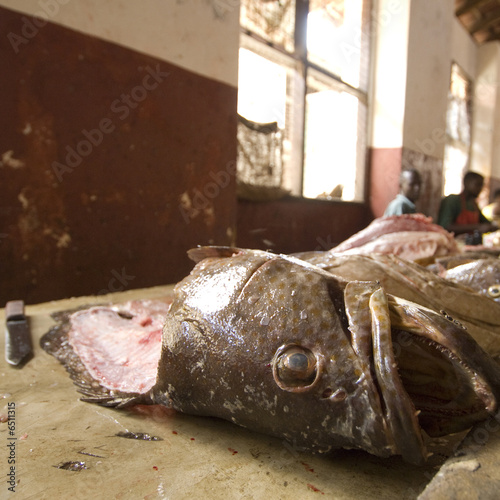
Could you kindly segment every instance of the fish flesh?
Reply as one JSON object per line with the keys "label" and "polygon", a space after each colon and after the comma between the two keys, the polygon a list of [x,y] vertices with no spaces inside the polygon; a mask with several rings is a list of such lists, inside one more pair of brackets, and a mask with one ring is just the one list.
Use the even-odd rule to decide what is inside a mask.
{"label": "fish flesh", "polygon": [[40,341],[42,348],[51,354],[63,364],[83,394],[96,398],[96,402],[103,403],[106,397],[113,401],[113,405],[119,405],[121,401],[128,402],[135,396],[149,391],[156,381],[158,363],[161,353],[161,341],[163,325],[171,304],[169,300],[135,300],[116,305],[95,305],[53,314],[57,323]]}
{"label": "fish flesh", "polygon": [[449,255],[450,249],[449,240],[441,233],[429,231],[424,232],[410,231],[401,231],[382,235],[367,243],[361,246],[352,248],[343,252],[332,250],[334,254],[352,255],[357,254],[390,254],[397,255],[406,260],[415,261],[421,261],[443,255]]}
{"label": "fish flesh", "polygon": [[[121,407],[136,403],[159,404],[189,414],[222,418],[241,426],[288,441],[298,449],[325,453],[340,447],[362,449],[381,457],[400,455],[411,463],[422,463],[427,457],[425,435],[439,436],[463,430],[497,412],[500,393],[500,368],[459,323],[445,314],[387,293],[383,285],[374,281],[347,280],[298,258],[261,251],[229,248],[202,247],[189,252],[196,265],[190,275],[176,285],[172,304],[166,313],[156,379],[150,388],[138,382],[132,392],[109,379],[114,372],[123,375],[121,368],[133,362],[134,353],[115,355],[116,342],[111,343],[110,352],[101,346],[99,356],[120,366],[101,377],[96,369],[91,373],[77,353],[85,338],[74,331],[82,328],[73,321],[93,309],[68,315],[65,322],[42,338],[41,345],[60,360],[79,385],[86,401]],[[134,315],[115,305],[115,316],[125,321],[133,321]],[[145,344],[155,345],[155,336],[144,332]],[[133,322],[143,329],[148,320]]]}
{"label": "fish flesh", "polygon": [[438,256],[453,254],[459,251],[453,235],[440,226],[432,223],[432,218],[419,214],[402,214],[404,215],[382,217],[374,219],[368,226],[328,251],[333,254],[393,254],[405,259],[414,261],[427,259]]}

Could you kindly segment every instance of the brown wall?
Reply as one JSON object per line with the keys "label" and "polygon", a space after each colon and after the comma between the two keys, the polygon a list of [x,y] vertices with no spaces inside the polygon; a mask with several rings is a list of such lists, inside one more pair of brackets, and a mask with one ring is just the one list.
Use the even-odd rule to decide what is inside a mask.
{"label": "brown wall", "polygon": [[399,191],[399,176],[401,171],[402,157],[402,148],[371,148],[368,150],[369,172],[369,202],[371,210],[376,218],[382,216],[388,204],[395,196]]}
{"label": "brown wall", "polygon": [[250,248],[268,249],[278,253],[290,253],[314,250],[327,250],[363,228],[371,221],[365,204],[289,198],[276,201],[262,202],[254,202],[242,200],[238,201],[237,240],[238,246]]}
{"label": "brown wall", "polygon": [[[7,300],[19,298],[31,303],[75,295],[90,294],[176,282],[193,267],[186,257],[186,249],[200,244],[233,244],[236,219],[236,201],[233,170],[236,153],[236,89],[131,50],[48,23],[41,27],[26,28],[26,16],[0,7],[0,55],[2,97],[0,101],[0,306]],[[21,39],[5,36],[12,33],[24,38],[25,42],[13,43]]]}

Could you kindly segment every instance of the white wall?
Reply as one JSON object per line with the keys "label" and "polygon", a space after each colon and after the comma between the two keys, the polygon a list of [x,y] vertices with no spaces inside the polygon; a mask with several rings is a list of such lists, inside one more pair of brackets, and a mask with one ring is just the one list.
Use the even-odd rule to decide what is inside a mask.
{"label": "white wall", "polygon": [[449,89],[452,62],[456,61],[474,80],[475,64],[477,49],[474,42],[454,16],[454,0],[412,0],[411,5],[408,50],[408,68],[403,146],[441,160],[444,158],[447,99]]}
{"label": "white wall", "polygon": [[[34,13],[56,23],[147,54],[172,63],[207,77],[232,85],[237,87],[237,66],[239,35],[239,2],[235,0],[24,0],[0,0],[0,5],[27,14],[28,21]],[[22,36],[22,27],[17,35]]]}
{"label": "white wall", "polygon": [[500,77],[500,42],[484,44],[479,50],[474,93],[473,121],[474,125],[473,131],[472,168],[489,175],[490,170],[493,177],[500,179],[500,119],[498,111],[500,107],[500,91],[499,87]]}

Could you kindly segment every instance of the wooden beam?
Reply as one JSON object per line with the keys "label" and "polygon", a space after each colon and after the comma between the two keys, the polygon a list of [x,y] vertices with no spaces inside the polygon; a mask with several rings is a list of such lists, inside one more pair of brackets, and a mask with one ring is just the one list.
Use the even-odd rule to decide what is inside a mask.
{"label": "wooden beam", "polygon": [[480,4],[485,3],[490,0],[465,0],[460,7],[456,9],[455,14],[458,18],[459,17],[475,8],[477,8]]}
{"label": "wooden beam", "polygon": [[486,15],[479,20],[469,29],[471,34],[473,34],[479,31],[484,30],[491,26],[500,22],[500,8],[499,8]]}

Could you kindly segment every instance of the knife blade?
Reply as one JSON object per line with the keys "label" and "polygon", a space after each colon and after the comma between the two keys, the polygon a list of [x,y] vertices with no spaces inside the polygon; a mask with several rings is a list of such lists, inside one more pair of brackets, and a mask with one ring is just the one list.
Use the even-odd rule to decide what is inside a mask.
{"label": "knife blade", "polygon": [[5,337],[5,356],[6,360],[9,364],[17,366],[33,352],[32,342],[28,318],[26,316],[24,310],[24,302],[21,300],[8,301],[5,307],[6,324]]}

